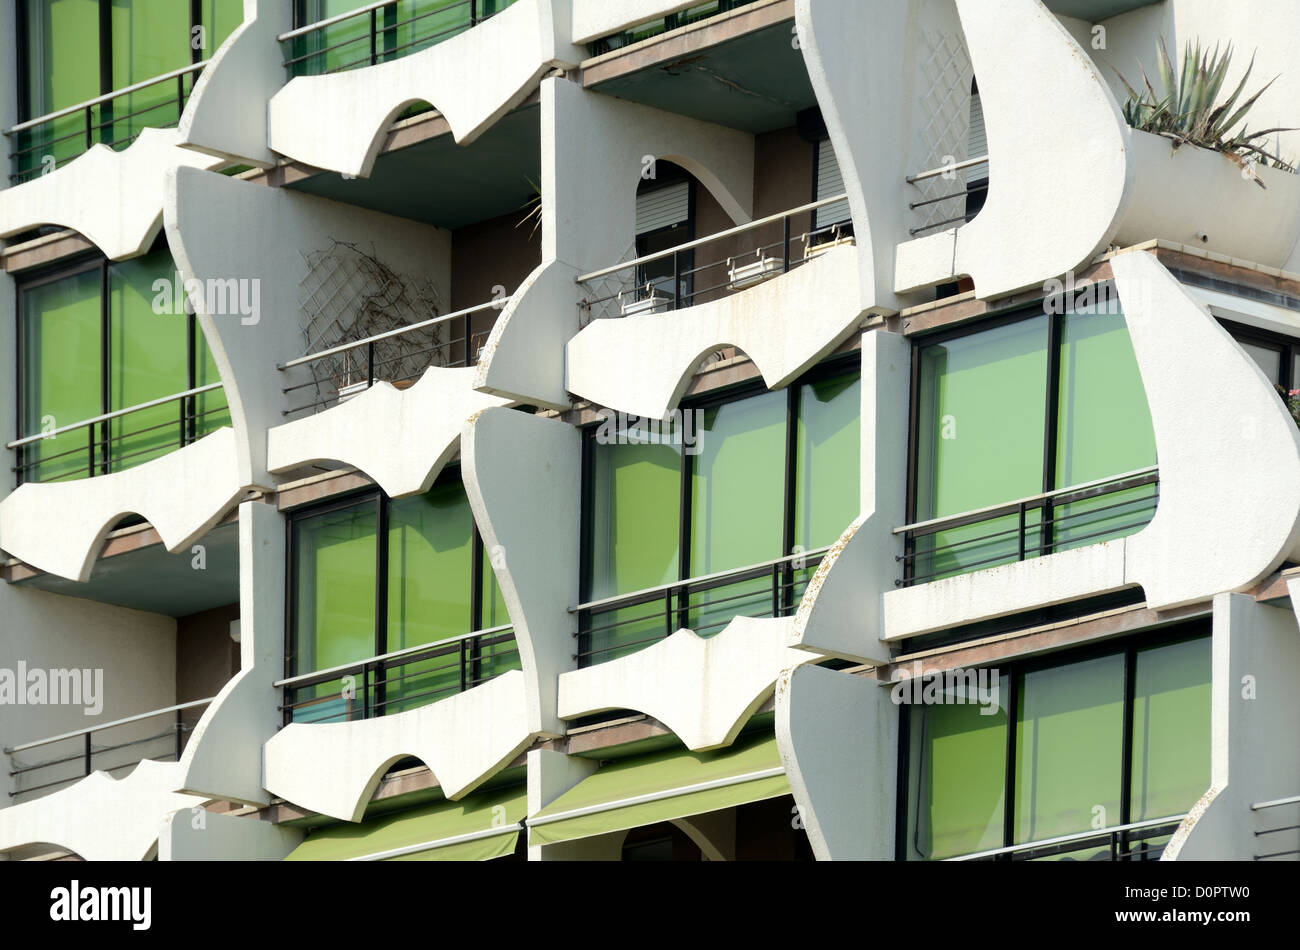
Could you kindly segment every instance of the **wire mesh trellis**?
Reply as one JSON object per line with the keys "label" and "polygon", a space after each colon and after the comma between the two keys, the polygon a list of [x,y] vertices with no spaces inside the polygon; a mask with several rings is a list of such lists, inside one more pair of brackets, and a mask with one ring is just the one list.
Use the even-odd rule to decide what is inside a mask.
{"label": "wire mesh trellis", "polygon": [[[300,284],[300,322],[306,354],[322,351],[436,317],[445,312],[444,299],[431,277],[400,274],[379,259],[372,248],[368,254],[355,244],[331,239],[329,248],[303,254],[307,272]],[[418,379],[428,367],[450,365],[454,341],[449,325],[438,324],[374,342],[374,378],[400,385]],[[309,366],[313,381],[307,385],[315,395],[301,409],[320,409],[370,384],[368,348],[364,346],[313,361]]]}
{"label": "wire mesh trellis", "polygon": [[[585,326],[594,320],[618,317],[622,317],[620,293],[626,298],[636,290],[636,272],[630,269],[612,273],[583,283],[585,300],[580,309],[580,325]],[[633,260],[636,256],[636,246],[634,241],[617,260],[621,262]]]}

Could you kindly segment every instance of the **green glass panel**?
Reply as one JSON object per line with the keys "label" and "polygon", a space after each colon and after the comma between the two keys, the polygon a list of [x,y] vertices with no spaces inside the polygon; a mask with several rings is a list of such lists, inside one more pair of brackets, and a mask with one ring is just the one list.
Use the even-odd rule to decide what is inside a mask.
{"label": "green glass panel", "polygon": [[[223,427],[232,425],[226,393],[222,388],[197,395],[193,400],[195,417],[194,428],[196,438],[200,438]],[[196,323],[195,330],[195,388],[222,382],[221,376],[214,357],[203,333]]]}
{"label": "green glass panel", "polygon": [[243,0],[203,0],[201,12],[205,43],[201,57],[205,59],[211,58],[225,41],[243,22]]}
{"label": "green glass panel", "polygon": [[[370,15],[361,15],[312,32],[291,40],[292,58],[307,57],[294,63],[292,75],[313,75],[370,65]],[[307,25],[352,11],[363,5],[353,0],[299,0],[296,22],[300,25]],[[378,16],[382,22],[382,11]]]}
{"label": "green glass panel", "polygon": [[698,433],[700,453],[695,456],[691,482],[691,576],[699,576],[767,561],[781,556],[784,483],[786,393],[778,391],[705,409]]}
{"label": "green glass panel", "polygon": [[[952,515],[1042,492],[1048,316],[1042,315],[923,348],[920,353],[920,387],[918,413],[917,520],[922,521]],[[927,579],[989,566],[1018,557],[1017,520],[1013,517],[969,525],[918,538],[915,573]]]}
{"label": "green glass panel", "polygon": [[[175,281],[174,267],[169,252],[162,250],[130,261],[109,265],[109,302],[110,410],[117,410],[181,392],[188,388],[187,329],[189,318],[185,313],[155,313],[155,280]],[[110,424],[113,469],[130,468],[176,449],[180,441],[180,402],[170,402],[114,419]]]}
{"label": "green glass panel", "polygon": [[[483,638],[479,641],[478,652],[480,666],[479,681],[484,681],[514,669],[522,669],[518,648],[512,632],[508,631]],[[510,617],[492,563],[492,552],[485,545],[482,554],[481,629],[489,629],[510,624]]]}
{"label": "green glass panel", "polygon": [[861,374],[855,373],[801,386],[799,401],[794,542],[808,551],[834,543],[860,513],[860,434]]}
{"label": "green glass panel", "polygon": [[1210,777],[1211,654],[1209,637],[1201,638],[1138,650],[1136,658],[1133,721],[1133,752],[1130,815],[1132,822],[1184,814],[1208,790]]}
{"label": "green glass panel", "polygon": [[937,859],[997,848],[1002,845],[1004,816],[1008,678],[1003,674],[999,686],[999,708],[991,714],[982,714],[978,692],[962,684],[945,692],[945,703],[912,707],[911,758],[916,764],[913,779],[914,799],[910,804],[908,851],[918,858]]}
{"label": "green glass panel", "polygon": [[1020,691],[1015,770],[1015,844],[1119,825],[1123,736],[1123,655],[1117,654],[1024,674]]}
{"label": "green glass panel", "polygon": [[[473,519],[463,487],[459,482],[437,485],[426,494],[393,501],[389,509],[387,610],[388,652],[441,641],[471,632],[471,586]],[[390,670],[386,712],[392,713],[445,698],[460,690],[461,647],[456,645],[428,659],[406,664]]]}
{"label": "green glass panel", "polygon": [[598,599],[652,587],[677,579],[679,566],[679,519],[681,484],[681,455],[679,446],[658,444],[637,445],[598,444],[594,446],[593,485],[593,513],[591,598]]}
{"label": "green glass panel", "polygon": [[[376,527],[376,507],[372,500],[353,507],[312,516],[296,521],[293,528],[296,591],[293,638],[295,648],[292,665],[295,675],[361,661],[375,655]],[[322,702],[296,710],[295,717],[309,721],[358,716],[362,697],[360,682],[353,697],[340,697],[338,685],[327,683],[313,689],[299,690],[295,702],[316,698]]]}
{"label": "green glass panel", "polygon": [[[23,436],[29,436],[94,417],[102,413],[101,374],[101,272],[99,267],[22,291],[23,383]],[[23,464],[38,463],[24,474],[27,481],[41,481],[88,476],[87,430],[79,429],[29,445],[22,450]]]}
{"label": "green glass panel", "polygon": [[[1155,465],[1156,461],[1154,434],[1145,392],[1123,314],[1102,312],[1095,308],[1063,315],[1060,342],[1059,401],[1055,488],[1066,488]],[[1155,486],[1143,486],[1055,507],[1055,550],[1097,543],[1135,533],[1149,521],[1155,508]]]}
{"label": "green glass panel", "polygon": [[[112,89],[121,89],[187,66],[191,64],[190,4],[169,0],[111,0]],[[179,121],[182,105],[177,80],[169,80],[112,100],[100,109],[100,121],[112,124],[104,130],[101,140],[118,148],[126,147],[144,128],[171,126]],[[185,77],[183,87],[186,94],[192,85],[192,80]]]}
{"label": "green glass panel", "polygon": [[[98,0],[27,0],[28,100],[26,115],[32,119],[90,99],[100,94]],[[83,114],[73,114],[47,123],[19,135],[14,142],[18,153],[16,171],[34,175],[49,167],[43,160],[48,154],[60,164],[85,150],[85,120]]]}

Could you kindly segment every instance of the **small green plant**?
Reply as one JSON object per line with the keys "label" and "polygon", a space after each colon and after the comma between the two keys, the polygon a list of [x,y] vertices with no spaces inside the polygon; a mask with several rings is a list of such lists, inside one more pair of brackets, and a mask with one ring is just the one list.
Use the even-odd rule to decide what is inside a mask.
{"label": "small green plant", "polygon": [[520,210],[528,209],[526,215],[516,224],[516,228],[526,225],[531,221],[532,227],[529,236],[530,240],[535,237],[542,224],[542,204],[541,185],[529,175],[526,179],[534,194],[521,206]]}
{"label": "small green plant", "polygon": [[1233,131],[1274,81],[1276,77],[1238,105],[1254,66],[1254,55],[1239,84],[1226,101],[1216,105],[1234,54],[1231,45],[1221,52],[1217,44],[1212,51],[1203,50],[1199,43],[1188,43],[1184,52],[1181,71],[1176,74],[1162,37],[1157,44],[1157,59],[1161,91],[1157,91],[1143,69],[1144,90],[1140,93],[1119,73],[1129,97],[1123,108],[1124,117],[1133,128],[1171,138],[1176,149],[1186,143],[1220,152],[1243,168],[1243,172],[1261,187],[1266,187],[1253,170],[1258,162],[1291,172],[1297,169],[1266,149],[1268,135],[1293,129],[1272,128],[1252,133],[1244,125],[1237,133]]}
{"label": "small green plant", "polygon": [[1300,389],[1294,389],[1288,390],[1279,384],[1275,384],[1275,388],[1280,398],[1298,427],[1300,427]]}

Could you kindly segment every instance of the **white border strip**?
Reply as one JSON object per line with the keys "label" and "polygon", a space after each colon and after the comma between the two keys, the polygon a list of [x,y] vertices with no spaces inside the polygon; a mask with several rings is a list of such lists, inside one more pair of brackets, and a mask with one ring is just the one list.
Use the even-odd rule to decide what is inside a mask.
{"label": "white border strip", "polygon": [[375,861],[427,851],[511,833],[519,833],[524,829],[519,822],[513,824],[431,841],[347,859],[349,861]]}

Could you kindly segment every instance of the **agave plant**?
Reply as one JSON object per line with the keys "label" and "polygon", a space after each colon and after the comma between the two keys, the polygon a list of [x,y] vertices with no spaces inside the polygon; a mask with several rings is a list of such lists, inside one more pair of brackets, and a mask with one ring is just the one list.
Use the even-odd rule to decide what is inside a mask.
{"label": "agave plant", "polygon": [[1176,74],[1162,37],[1157,44],[1157,63],[1162,90],[1158,93],[1143,69],[1144,90],[1140,93],[1120,74],[1129,97],[1123,108],[1124,117],[1133,128],[1171,138],[1175,148],[1189,144],[1221,152],[1243,168],[1243,172],[1261,187],[1266,187],[1254,171],[1254,165],[1261,161],[1267,165],[1294,172],[1295,168],[1265,148],[1267,135],[1294,130],[1285,128],[1272,128],[1252,133],[1244,126],[1238,131],[1233,131],[1274,81],[1276,77],[1238,105],[1254,66],[1254,55],[1239,84],[1223,103],[1217,103],[1234,54],[1231,45],[1221,52],[1217,44],[1212,51],[1202,50],[1200,43],[1188,43],[1183,56],[1181,72]]}

